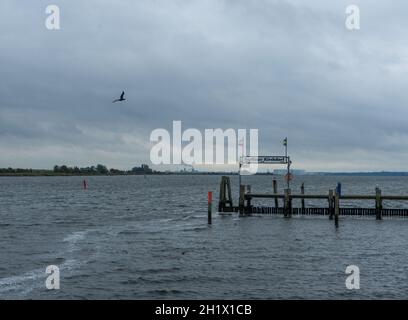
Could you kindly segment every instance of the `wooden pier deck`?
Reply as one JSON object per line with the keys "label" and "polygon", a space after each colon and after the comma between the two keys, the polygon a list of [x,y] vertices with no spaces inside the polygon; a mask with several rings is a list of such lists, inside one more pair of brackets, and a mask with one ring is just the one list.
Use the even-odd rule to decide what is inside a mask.
{"label": "wooden pier deck", "polygon": [[[375,187],[374,194],[358,195],[342,195],[336,190],[329,189],[327,194],[305,194],[304,184],[301,185],[301,194],[292,194],[290,189],[285,189],[283,194],[277,194],[277,182],[273,179],[273,193],[252,193],[249,185],[240,185],[238,206],[234,206],[231,196],[231,189],[229,177],[222,177],[220,188],[220,194],[218,210],[220,213],[229,212],[238,212],[242,215],[260,214],[273,215],[282,215],[289,218],[293,215],[314,215],[327,216],[331,219],[334,219],[337,227],[339,216],[371,216],[379,220],[385,217],[408,217],[408,208],[384,208],[383,201],[408,201],[408,195],[383,195],[381,189]],[[357,207],[341,206],[341,200],[351,200],[355,201],[362,200],[366,201],[373,200],[373,207]],[[306,207],[305,200],[309,199],[327,200],[327,207]],[[274,199],[273,205],[269,206],[255,206],[252,202],[256,199]],[[295,199],[301,199],[301,207],[293,207],[291,202]],[[283,206],[278,206],[280,201]]]}

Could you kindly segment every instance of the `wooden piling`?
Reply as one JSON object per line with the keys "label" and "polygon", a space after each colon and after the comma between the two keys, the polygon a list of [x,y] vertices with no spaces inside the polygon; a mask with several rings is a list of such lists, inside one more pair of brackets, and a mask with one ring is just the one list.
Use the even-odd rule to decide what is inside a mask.
{"label": "wooden piling", "polygon": [[225,206],[225,188],[224,183],[225,185],[224,178],[223,176],[221,179],[220,188],[219,199],[218,208],[218,212],[224,212]]}
{"label": "wooden piling", "polygon": [[[273,179],[273,190],[274,194],[277,194],[278,190],[277,189],[277,183],[276,179]],[[273,199],[275,200],[275,208],[278,208],[279,207],[278,203],[278,199],[277,198]]]}
{"label": "wooden piling", "polygon": [[240,185],[239,196],[239,211],[240,215],[243,215],[244,213],[244,204],[245,198],[244,200],[245,192],[245,187],[244,185]]}
{"label": "wooden piling", "polygon": [[331,188],[329,191],[328,201],[329,203],[329,219],[332,220],[333,220],[334,212],[333,190]]}
{"label": "wooden piling", "polygon": [[212,192],[208,192],[208,225],[211,225],[212,223]]}
{"label": "wooden piling", "polygon": [[[247,203],[246,210],[247,212],[251,212],[251,197],[247,197]],[[247,186],[247,194],[250,195],[251,193],[251,185],[247,185],[246,188]]]}
{"label": "wooden piling", "polygon": [[375,190],[376,194],[376,220],[382,220],[382,204],[381,193],[381,189],[379,189],[378,186]]}
{"label": "wooden piling", "polygon": [[339,199],[339,195],[337,189],[334,196],[334,214],[335,226],[338,227],[339,225],[339,210],[340,212],[339,204],[340,206]]}
{"label": "wooden piling", "polygon": [[[304,213],[305,209],[305,199],[303,198],[301,198],[301,203],[302,213]],[[304,195],[305,191],[304,187],[304,183],[302,183],[301,186],[301,195]]]}
{"label": "wooden piling", "polygon": [[220,190],[218,207],[218,211],[221,212],[232,212],[233,210],[233,206],[231,190],[230,178],[226,176],[223,176],[221,180],[220,186]]}
{"label": "wooden piling", "polygon": [[291,189],[285,189],[284,204],[284,216],[287,217],[291,217],[292,213],[291,195]]}

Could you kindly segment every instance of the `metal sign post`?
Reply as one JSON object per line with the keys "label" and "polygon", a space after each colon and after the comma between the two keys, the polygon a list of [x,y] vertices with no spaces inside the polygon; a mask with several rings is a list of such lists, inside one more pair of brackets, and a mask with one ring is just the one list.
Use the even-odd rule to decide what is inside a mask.
{"label": "metal sign post", "polygon": [[238,191],[241,185],[241,174],[242,160],[240,160],[239,163],[239,173],[238,171],[239,179],[239,186]]}
{"label": "metal sign post", "polygon": [[290,182],[292,178],[291,175],[290,170],[291,160],[290,162],[290,157],[288,157],[287,170],[287,188],[290,189]]}

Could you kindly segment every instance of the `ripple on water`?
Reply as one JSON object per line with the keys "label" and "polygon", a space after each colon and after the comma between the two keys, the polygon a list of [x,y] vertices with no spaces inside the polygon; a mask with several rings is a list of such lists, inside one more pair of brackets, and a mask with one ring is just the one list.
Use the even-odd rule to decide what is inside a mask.
{"label": "ripple on water", "polygon": [[[235,214],[223,217],[214,214],[212,228],[207,227],[205,196],[208,190],[218,190],[220,176],[194,176],[190,177],[164,176],[153,176],[146,179],[138,177],[89,177],[91,189],[84,193],[77,177],[60,177],[20,179],[8,178],[0,179],[0,187],[7,192],[0,192],[0,202],[8,203],[8,207],[1,206],[0,243],[1,259],[8,263],[1,263],[0,298],[44,298],[45,262],[61,265],[61,275],[65,280],[60,294],[65,298],[182,298],[195,297],[218,298],[336,298],[355,299],[363,297],[392,298],[407,298],[408,284],[403,279],[406,256],[408,219],[388,219],[378,223],[369,218],[342,218],[338,229],[325,217],[294,217],[290,219],[262,216],[242,219]],[[303,176],[293,181],[293,189],[298,191],[303,180],[310,193],[328,192],[341,180],[345,193],[368,193],[378,183],[385,194],[407,193],[408,178],[332,177]],[[359,294],[350,294],[345,288],[345,267],[351,263],[360,265],[362,276],[362,289]],[[271,190],[271,176],[246,177],[254,192]],[[307,203],[308,206],[322,206],[319,201]],[[232,176],[232,186],[238,183],[237,177]]]}

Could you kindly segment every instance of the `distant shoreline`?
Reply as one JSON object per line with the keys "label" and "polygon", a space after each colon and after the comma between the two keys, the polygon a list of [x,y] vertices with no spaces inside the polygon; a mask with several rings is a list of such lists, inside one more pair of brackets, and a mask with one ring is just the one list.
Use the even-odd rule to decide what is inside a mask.
{"label": "distant shoreline", "polygon": [[[29,172],[0,173],[0,178],[3,177],[81,177],[104,176],[108,177],[111,176],[174,176],[211,175],[225,175],[229,176],[238,175],[238,172],[187,172],[163,172],[141,173],[108,173],[104,174],[100,173],[66,173],[54,172],[51,170],[33,170]],[[395,177],[408,176],[408,172],[312,172],[295,176],[299,177],[310,176],[362,176],[385,177]],[[284,177],[281,175],[270,173],[258,173],[255,175],[262,176],[267,175],[277,177]]]}
{"label": "distant shoreline", "polygon": [[[221,173],[213,172],[204,172],[196,173],[198,172],[193,173],[189,172],[184,173],[180,172],[170,172],[150,173],[142,174],[144,173],[133,174],[135,173],[127,174],[72,174],[56,173],[52,172],[36,173],[38,172],[28,173],[0,173],[0,177],[56,177],[54,176],[61,177],[78,177],[85,176],[89,177],[94,176],[157,176],[180,175],[185,175],[183,176],[190,175],[237,175],[237,173],[225,172],[219,172]],[[258,174],[261,175],[273,175],[271,174]]]}

